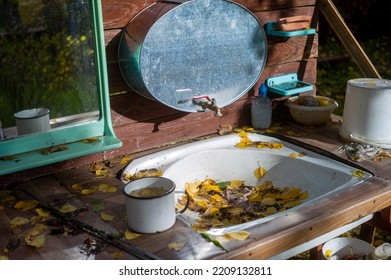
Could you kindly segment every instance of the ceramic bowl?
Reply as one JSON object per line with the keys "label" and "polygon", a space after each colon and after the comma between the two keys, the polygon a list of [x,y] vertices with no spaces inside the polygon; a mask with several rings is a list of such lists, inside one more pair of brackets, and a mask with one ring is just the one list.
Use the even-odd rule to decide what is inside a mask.
{"label": "ceramic bowl", "polygon": [[[324,124],[329,121],[334,109],[338,107],[338,103],[334,100],[330,98],[322,96],[304,97],[298,96],[294,96],[286,100],[285,104],[289,109],[291,115],[296,123],[307,126],[319,126]],[[304,103],[302,98],[311,98],[307,105],[299,105]],[[314,101],[319,105],[313,106],[314,105],[312,101]]]}

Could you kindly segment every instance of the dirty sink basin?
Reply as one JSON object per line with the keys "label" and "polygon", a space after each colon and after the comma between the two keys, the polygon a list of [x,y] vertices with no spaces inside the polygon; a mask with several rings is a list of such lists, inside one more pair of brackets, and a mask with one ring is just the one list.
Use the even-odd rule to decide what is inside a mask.
{"label": "dirty sink basin", "polygon": [[[173,180],[176,184],[176,189],[183,192],[186,182],[202,181],[208,178],[218,181],[245,180],[246,185],[254,186],[259,185],[268,180],[276,187],[298,187],[303,191],[308,191],[309,196],[302,204],[293,208],[256,220],[237,225],[220,228],[213,228],[209,230],[209,234],[222,234],[232,231],[243,230],[271,220],[292,210],[301,207],[346,188],[354,186],[370,178],[372,174],[364,170],[360,171],[360,176],[353,175],[360,167],[337,160],[324,151],[315,150],[315,148],[304,146],[289,139],[274,135],[264,135],[249,132],[248,136],[253,142],[258,141],[284,144],[282,149],[258,148],[254,147],[242,148],[234,147],[240,141],[240,137],[237,133],[198,141],[162,151],[133,160],[124,170],[122,175],[133,174],[141,170],[154,168],[161,169],[164,176]],[[186,210],[180,217],[189,226],[197,221],[197,214]],[[259,180],[254,175],[254,171],[259,165],[266,169],[266,175]],[[306,154],[300,157],[291,157],[298,154]]]}

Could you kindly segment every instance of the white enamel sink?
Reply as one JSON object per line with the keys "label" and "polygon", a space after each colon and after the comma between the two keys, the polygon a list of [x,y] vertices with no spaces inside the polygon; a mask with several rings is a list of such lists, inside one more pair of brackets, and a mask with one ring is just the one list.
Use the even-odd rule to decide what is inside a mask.
{"label": "white enamel sink", "polygon": [[[363,179],[352,175],[359,168],[313,151],[310,147],[305,148],[273,136],[248,133],[249,138],[253,141],[263,141],[283,144],[283,149],[238,148],[234,146],[241,140],[237,134],[232,134],[199,141],[172,148],[133,160],[125,169],[122,175],[131,174],[144,169],[159,168],[163,171],[163,176],[172,179],[176,184],[176,189],[183,192],[186,182],[201,181],[208,178],[218,181],[245,180],[246,185],[255,186],[267,180],[272,181],[275,187],[299,187],[303,191],[308,191],[309,197],[300,205],[285,211],[243,224],[209,230],[210,234],[221,234],[232,231],[242,230],[270,220],[319,199],[343,189],[357,185],[373,175],[363,170]],[[180,218],[189,225],[198,217],[190,211],[186,211]],[[258,181],[254,174],[254,170],[260,166],[267,170],[266,175]],[[305,156],[295,158],[289,157],[292,153],[296,154],[305,153]]]}

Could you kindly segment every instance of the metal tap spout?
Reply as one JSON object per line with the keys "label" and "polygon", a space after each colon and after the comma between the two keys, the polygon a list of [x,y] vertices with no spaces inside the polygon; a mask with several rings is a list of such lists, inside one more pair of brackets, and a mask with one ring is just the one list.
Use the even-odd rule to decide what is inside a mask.
{"label": "metal tap spout", "polygon": [[217,102],[215,98],[211,98],[208,96],[202,95],[204,96],[197,96],[193,98],[193,104],[197,105],[197,106],[201,107],[202,110],[198,110],[201,111],[209,110],[214,112],[215,116],[219,116],[218,117],[222,116],[221,110],[220,109],[217,104]]}

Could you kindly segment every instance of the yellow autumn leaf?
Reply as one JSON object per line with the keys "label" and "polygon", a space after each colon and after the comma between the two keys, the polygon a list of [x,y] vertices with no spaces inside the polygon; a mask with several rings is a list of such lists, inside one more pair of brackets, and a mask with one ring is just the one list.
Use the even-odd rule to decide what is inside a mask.
{"label": "yellow autumn leaf", "polygon": [[38,202],[34,200],[30,200],[26,201],[21,201],[17,202],[14,206],[15,209],[21,209],[22,211],[26,211],[35,208],[38,204]]}
{"label": "yellow autumn leaf", "polygon": [[45,240],[45,235],[43,234],[35,236],[27,236],[25,239],[27,245],[37,248],[40,248],[44,246]]}
{"label": "yellow autumn leaf", "polygon": [[309,196],[309,195],[308,191],[304,191],[306,192],[302,192],[299,197],[300,200],[304,200],[308,198]]}
{"label": "yellow autumn leaf", "polygon": [[282,149],[284,147],[282,143],[263,142],[256,142],[256,147],[260,149],[264,148],[275,149]]}
{"label": "yellow autumn leaf", "polygon": [[270,215],[274,214],[278,212],[276,208],[274,207],[268,207],[266,210],[266,214],[269,215]]}
{"label": "yellow autumn leaf", "polygon": [[270,197],[265,197],[267,198],[263,198],[261,201],[261,204],[263,204],[271,206],[277,203],[275,199],[276,198]]}
{"label": "yellow autumn leaf", "polygon": [[254,175],[259,181],[264,175],[265,177],[265,175],[267,172],[263,167],[259,166],[258,168],[254,170]]}
{"label": "yellow autumn leaf", "polygon": [[226,187],[229,189],[237,189],[243,186],[244,182],[243,180],[232,180],[228,186]]}
{"label": "yellow autumn leaf", "polygon": [[121,159],[120,164],[126,164],[130,162],[131,160],[131,158],[127,157],[125,157]]}
{"label": "yellow autumn leaf", "polygon": [[326,250],[325,254],[325,258],[327,258],[327,259],[331,257],[332,255],[332,250]]}
{"label": "yellow autumn leaf", "polygon": [[180,251],[186,244],[186,242],[172,242],[168,244],[168,248],[171,250]]}
{"label": "yellow autumn leaf", "polygon": [[247,239],[250,235],[250,233],[246,231],[239,231],[235,232],[231,232],[224,235],[226,235],[233,239],[238,240],[242,240],[240,241]]}
{"label": "yellow autumn leaf", "polygon": [[81,191],[82,189],[81,185],[77,184],[73,184],[71,188],[78,191]]}
{"label": "yellow autumn leaf", "polygon": [[100,216],[103,221],[109,221],[113,220],[114,216],[108,214],[102,213],[100,213]]}
{"label": "yellow autumn leaf", "polygon": [[125,253],[119,250],[117,250],[111,253],[110,254],[112,259],[116,260],[118,259],[122,259],[125,255]]}
{"label": "yellow autumn leaf", "polygon": [[284,205],[283,204],[284,208],[291,208],[299,205],[302,203],[299,201],[290,201],[288,203],[287,201]]}
{"label": "yellow autumn leaf", "polygon": [[97,137],[93,137],[85,139],[84,139],[80,141],[80,142],[88,144],[90,143],[94,143],[98,141],[100,139]]}
{"label": "yellow autumn leaf", "polygon": [[37,236],[48,227],[44,224],[40,223],[41,224],[37,224],[31,229],[26,233],[26,236],[32,237],[33,236]]}
{"label": "yellow autumn leaf", "polygon": [[127,230],[125,232],[125,239],[128,240],[132,240],[142,235],[142,234],[137,233]]}
{"label": "yellow autumn leaf", "polygon": [[92,194],[96,192],[96,189],[94,188],[88,188],[90,189],[85,189],[81,190],[81,194],[84,195],[88,195]]}
{"label": "yellow autumn leaf", "polygon": [[74,206],[68,203],[66,204],[64,204],[59,210],[60,212],[64,214],[73,212],[77,210],[78,209]]}
{"label": "yellow autumn leaf", "polygon": [[239,137],[243,138],[241,137],[247,137],[248,136],[247,132],[243,131],[241,131],[237,133]]}
{"label": "yellow autumn leaf", "polygon": [[362,170],[358,170],[358,169],[354,171],[353,172],[353,176],[357,178],[364,178],[365,176],[365,172]]}
{"label": "yellow autumn leaf", "polygon": [[289,156],[289,157],[294,159],[299,157],[303,157],[307,154],[303,152],[301,153],[291,153]]}
{"label": "yellow autumn leaf", "polygon": [[25,224],[29,222],[29,220],[25,218],[21,217],[17,217],[13,218],[10,222],[10,226],[13,227],[17,227]]}
{"label": "yellow autumn leaf", "polygon": [[5,209],[3,205],[2,207],[0,204],[0,211],[1,211]]}
{"label": "yellow autumn leaf", "polygon": [[39,216],[44,217],[48,217],[50,213],[50,212],[41,208],[37,208],[36,211]]}
{"label": "yellow autumn leaf", "polygon": [[99,169],[95,171],[95,174],[98,176],[102,176],[107,174],[108,172],[108,170],[106,169]]}
{"label": "yellow autumn leaf", "polygon": [[30,218],[30,223],[32,224],[36,224],[42,221],[43,221],[44,217],[37,215],[39,216],[34,216]]}
{"label": "yellow autumn leaf", "polygon": [[117,188],[111,185],[107,184],[100,184],[98,187],[98,191],[103,192],[116,192],[117,190]]}

